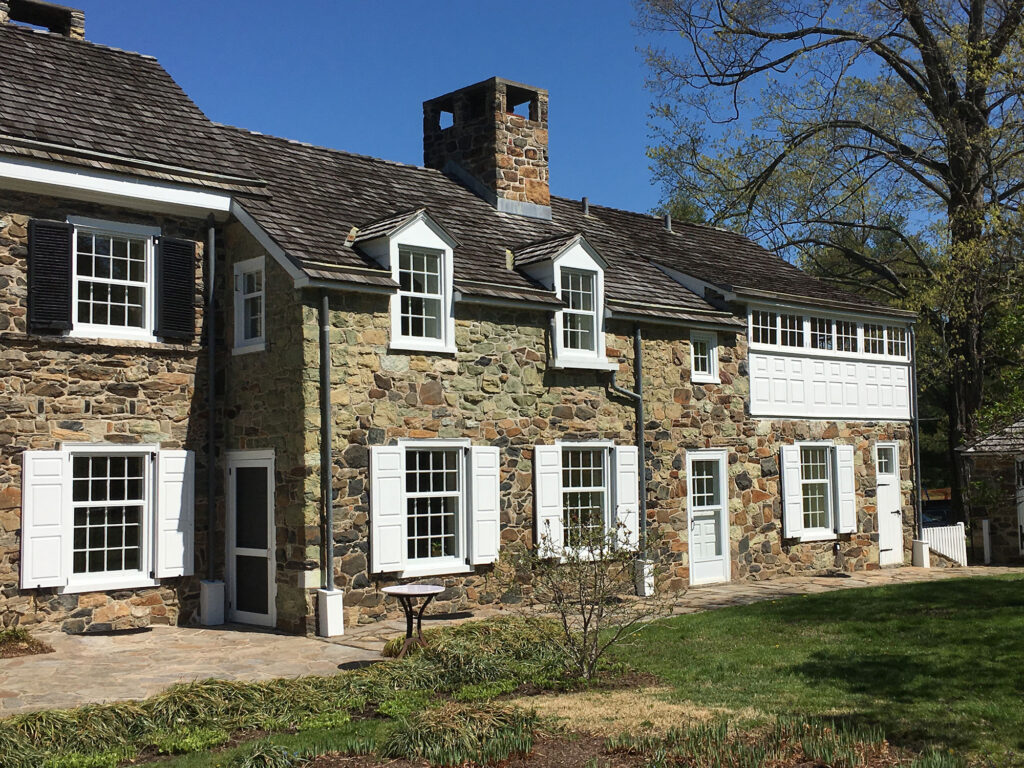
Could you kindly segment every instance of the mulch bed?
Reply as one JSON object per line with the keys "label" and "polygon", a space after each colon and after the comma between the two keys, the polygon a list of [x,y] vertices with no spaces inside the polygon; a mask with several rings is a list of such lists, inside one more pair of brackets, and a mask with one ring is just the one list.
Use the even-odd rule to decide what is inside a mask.
{"label": "mulch bed", "polygon": [[23,656],[43,654],[55,652],[53,648],[44,642],[29,636],[9,636],[0,630],[0,659],[5,659]]}

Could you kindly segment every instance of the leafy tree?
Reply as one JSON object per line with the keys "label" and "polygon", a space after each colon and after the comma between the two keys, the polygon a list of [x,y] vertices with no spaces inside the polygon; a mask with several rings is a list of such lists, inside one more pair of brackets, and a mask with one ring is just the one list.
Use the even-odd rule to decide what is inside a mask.
{"label": "leafy tree", "polygon": [[[710,223],[740,228],[793,260],[802,260],[827,279],[878,300],[920,312],[930,396],[943,408],[948,461],[957,463],[956,448],[980,429],[987,389],[996,381],[1008,392],[1015,388],[1005,370],[1021,361],[1005,347],[1018,336],[1011,320],[1020,310],[1019,210],[1024,186],[1022,0],[640,0],[640,22],[648,31],[673,33],[671,45],[647,50],[655,96],[655,144],[650,151],[657,175],[674,197],[682,196],[709,212]],[[951,478],[958,497],[964,481],[959,471]]]}

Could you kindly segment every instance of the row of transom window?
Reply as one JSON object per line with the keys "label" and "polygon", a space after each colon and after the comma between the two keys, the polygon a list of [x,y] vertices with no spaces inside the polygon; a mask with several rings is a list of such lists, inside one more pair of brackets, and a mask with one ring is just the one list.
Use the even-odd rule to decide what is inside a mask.
{"label": "row of transom window", "polygon": [[855,354],[864,353],[906,359],[909,352],[907,327],[794,313],[755,309],[750,311],[749,320],[750,339],[753,344],[792,348],[809,348],[815,350]]}

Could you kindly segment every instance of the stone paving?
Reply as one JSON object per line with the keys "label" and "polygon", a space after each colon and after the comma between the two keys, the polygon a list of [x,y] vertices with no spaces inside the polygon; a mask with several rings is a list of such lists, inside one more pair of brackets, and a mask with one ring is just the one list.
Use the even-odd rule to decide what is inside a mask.
{"label": "stone paving", "polygon": [[[378,659],[385,641],[404,634],[405,624],[400,616],[383,621],[346,628],[346,635],[328,640],[295,636],[230,625],[214,628],[156,626],[145,630],[113,635],[67,635],[57,632],[39,633],[39,637],[53,646],[56,653],[0,660],[0,717],[18,712],[71,707],[87,703],[142,698],[153,695],[175,683],[203,679],[257,680],[314,674],[329,675],[344,667]],[[737,582],[693,588],[676,600],[675,614],[691,613],[757,602],[787,596],[892,584],[1012,573],[1024,575],[1024,568],[977,567],[924,569],[907,567],[834,576],[776,578],[760,582]],[[424,617],[425,626],[447,624],[506,613],[507,609],[494,608],[448,617]]]}

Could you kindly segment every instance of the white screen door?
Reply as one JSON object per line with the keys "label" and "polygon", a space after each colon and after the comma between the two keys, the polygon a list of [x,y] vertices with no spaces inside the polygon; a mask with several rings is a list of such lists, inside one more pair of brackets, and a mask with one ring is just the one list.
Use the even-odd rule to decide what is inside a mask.
{"label": "white screen door", "polygon": [[275,600],[274,516],[273,494],[274,454],[260,451],[238,451],[228,453],[227,506],[228,609],[229,621],[273,627],[276,621]]}
{"label": "white screen door", "polygon": [[726,455],[724,451],[692,451],[687,454],[689,536],[690,583],[694,585],[729,581],[730,576],[728,510],[726,478]]}
{"label": "white screen door", "polygon": [[876,496],[879,538],[879,565],[899,565],[904,562],[903,541],[903,524],[901,504],[900,475],[898,447],[893,443],[877,443],[876,448],[876,474],[877,492]]}

